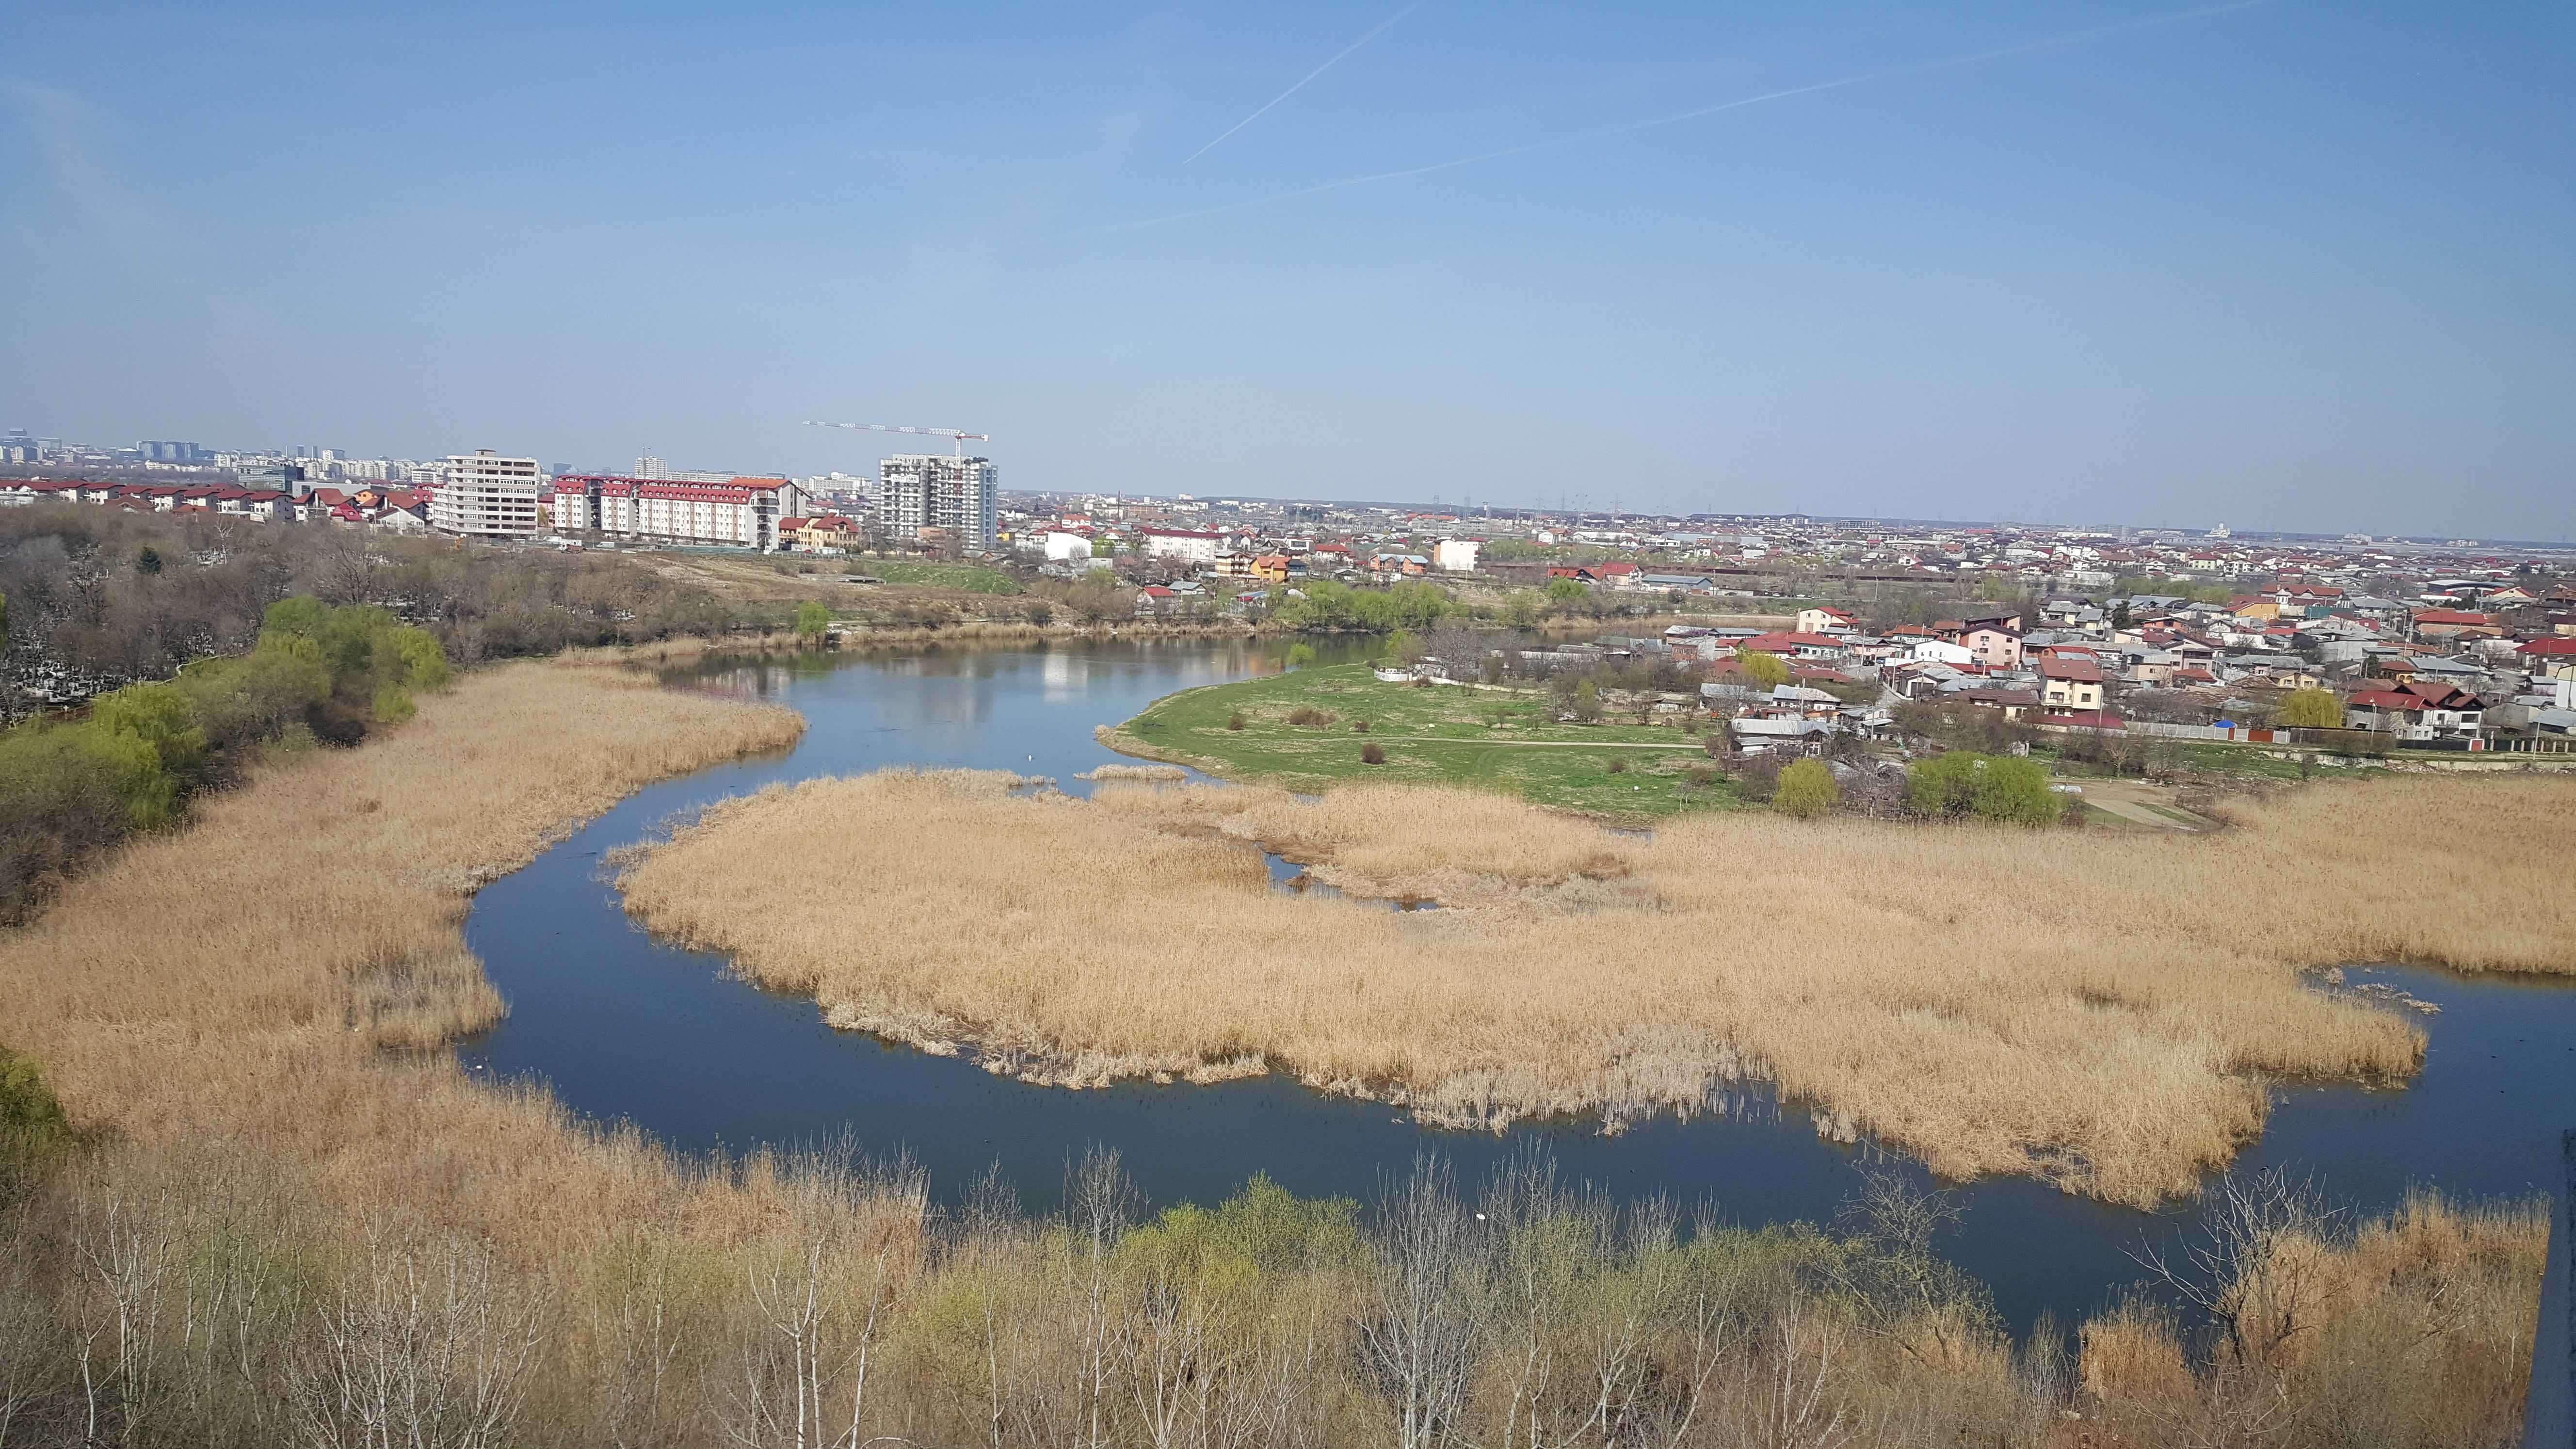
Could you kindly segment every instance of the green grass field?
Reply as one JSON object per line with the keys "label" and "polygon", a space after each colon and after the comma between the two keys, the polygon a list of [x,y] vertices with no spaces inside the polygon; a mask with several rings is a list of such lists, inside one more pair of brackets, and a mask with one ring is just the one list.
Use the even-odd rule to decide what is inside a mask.
{"label": "green grass field", "polygon": [[[1685,772],[1706,762],[1702,737],[1628,719],[1589,726],[1554,722],[1544,693],[1380,683],[1365,664],[1314,668],[1189,690],[1159,700],[1120,728],[1137,751],[1223,775],[1310,791],[1361,777],[1510,791],[1542,806],[1609,816],[1652,817],[1739,804],[1727,783],[1693,784]],[[1291,725],[1288,717],[1302,707],[1332,716],[1328,725]],[[1361,750],[1373,742],[1386,753],[1383,765],[1364,764]],[[1352,725],[1363,719],[1370,726],[1363,736]],[[1240,713],[1244,729],[1227,727]]]}
{"label": "green grass field", "polygon": [[850,560],[852,570],[894,584],[933,587],[990,595],[1010,595],[1022,592],[1017,584],[1000,571],[982,566],[921,561],[867,558]]}

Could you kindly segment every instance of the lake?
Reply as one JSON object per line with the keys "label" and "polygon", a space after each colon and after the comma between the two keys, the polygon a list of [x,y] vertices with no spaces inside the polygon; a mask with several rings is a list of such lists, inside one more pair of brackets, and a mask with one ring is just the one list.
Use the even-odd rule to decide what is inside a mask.
{"label": "lake", "polygon": [[[600,1121],[630,1121],[677,1150],[699,1152],[817,1141],[847,1131],[872,1151],[905,1150],[929,1169],[935,1196],[949,1200],[996,1163],[1033,1209],[1055,1205],[1069,1161],[1093,1143],[1114,1147],[1154,1202],[1217,1201],[1262,1171],[1299,1194],[1370,1198],[1380,1178],[1428,1150],[1448,1154],[1468,1181],[1509,1152],[1542,1143],[1566,1170],[1624,1197],[1660,1193],[1741,1224],[1830,1219],[1866,1163],[1926,1177],[1902,1158],[1820,1139],[1803,1108],[1780,1108],[1765,1090],[1730,1090],[1689,1120],[1661,1116],[1608,1137],[1587,1121],[1527,1124],[1501,1135],[1428,1130],[1385,1106],[1320,1095],[1278,1075],[1211,1086],[1130,1084],[1088,1092],[1039,1087],[823,1025],[812,1000],[766,994],[731,976],[722,958],[661,945],[630,923],[600,872],[600,856],[710,802],[776,782],[902,766],[989,768],[1050,777],[1078,793],[1078,773],[1121,760],[1092,737],[1168,692],[1278,668],[1285,642],[1173,640],[823,656],[708,665],[673,681],[678,686],[792,705],[811,725],[792,753],[724,765],[644,790],[476,897],[465,935],[510,1008],[507,1019],[457,1050],[470,1072],[541,1082],[573,1110]],[[2559,1131],[2576,1123],[2576,982],[2385,968],[2351,972],[2435,1005],[2424,1072],[2404,1089],[2285,1085],[2264,1138],[2239,1158],[2237,1172],[2279,1167],[2313,1176],[2331,1199],[2365,1212],[2392,1206],[2416,1183],[2468,1197],[2533,1194],[2549,1181]],[[2150,1214],[2071,1197],[2036,1181],[1996,1178],[1954,1188],[1966,1214],[1943,1250],[1991,1288],[2008,1322],[2023,1331],[2045,1310],[2071,1323],[2141,1276],[2133,1252],[2190,1227],[2191,1206]],[[864,911],[869,882],[823,878],[813,888]]]}

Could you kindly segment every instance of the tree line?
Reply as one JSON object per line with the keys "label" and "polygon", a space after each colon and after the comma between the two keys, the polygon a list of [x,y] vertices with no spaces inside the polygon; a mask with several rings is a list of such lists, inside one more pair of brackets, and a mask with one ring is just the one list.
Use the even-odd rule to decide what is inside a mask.
{"label": "tree line", "polygon": [[268,606],[254,646],[241,654],[190,660],[168,680],[130,684],[97,697],[81,719],[33,719],[0,730],[0,922],[22,921],[82,860],[133,833],[172,825],[195,793],[232,782],[262,752],[357,744],[375,726],[410,718],[416,693],[445,689],[451,676],[447,653],[436,637],[373,606],[333,606],[302,595]]}

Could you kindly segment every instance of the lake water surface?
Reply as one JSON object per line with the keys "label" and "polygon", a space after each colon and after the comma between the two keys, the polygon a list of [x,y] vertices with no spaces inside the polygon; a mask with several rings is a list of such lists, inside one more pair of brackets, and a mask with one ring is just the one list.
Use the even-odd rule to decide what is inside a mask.
{"label": "lake water surface", "polygon": [[[812,1000],[768,995],[730,976],[721,958],[661,945],[632,924],[598,873],[601,853],[643,838],[669,817],[769,783],[906,765],[999,769],[1052,777],[1079,792],[1078,773],[1122,759],[1094,741],[1094,725],[1123,721],[1165,693],[1276,668],[1277,643],[1156,641],[1045,648],[967,649],[709,666],[682,685],[789,703],[807,715],[810,730],[790,754],[721,766],[644,790],[477,897],[465,933],[510,1009],[502,1024],[458,1048],[470,1071],[542,1082],[572,1109],[601,1121],[627,1120],[684,1152],[812,1142],[847,1130],[872,1150],[908,1149],[947,1199],[995,1163],[1033,1208],[1057,1201],[1068,1159],[1095,1143],[1114,1147],[1156,1203],[1219,1200],[1262,1171],[1297,1193],[1363,1198],[1426,1149],[1450,1155],[1466,1180],[1526,1143],[1544,1143],[1569,1173],[1625,1196],[1662,1193],[1743,1224],[1830,1219],[1867,1162],[1925,1174],[1868,1146],[1835,1146],[1761,1089],[1731,1093],[1689,1121],[1657,1117],[1612,1138],[1583,1122],[1528,1124],[1500,1136],[1425,1129],[1381,1105],[1323,1096],[1278,1076],[1207,1086],[1129,1084],[1090,1092],[1031,1086],[949,1059],[826,1028]],[[2280,1166],[2314,1176],[2332,1199],[2368,1212],[2396,1203],[2417,1183],[2472,1197],[2532,1194],[2548,1183],[2558,1132],[2576,1123],[2576,982],[2382,969],[2355,973],[2436,1005],[2424,1072],[2404,1090],[2283,1087],[2269,1129],[2234,1170]],[[2189,1226],[2190,1207],[2152,1215],[2075,1198],[2033,1181],[1998,1178],[1956,1188],[1966,1213],[1945,1252],[1991,1288],[2017,1330],[2046,1310],[2074,1321],[2140,1276],[2133,1252]],[[869,881],[816,879],[815,892],[865,905]]]}

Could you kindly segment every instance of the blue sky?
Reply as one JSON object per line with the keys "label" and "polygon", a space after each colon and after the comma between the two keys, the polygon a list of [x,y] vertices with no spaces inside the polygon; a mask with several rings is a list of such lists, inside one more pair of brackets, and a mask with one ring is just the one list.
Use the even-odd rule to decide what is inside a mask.
{"label": "blue sky", "polygon": [[[23,2],[0,17],[0,425],[97,440],[164,438],[424,455],[486,446],[595,467],[654,450],[682,467],[871,469],[871,441],[797,426],[809,416],[986,430],[1007,485],[1954,517],[2576,538],[2576,6],[2529,3],[1546,5],[1524,3],[864,5],[151,6]],[[1211,148],[1213,140],[1374,29],[1376,35]]]}

